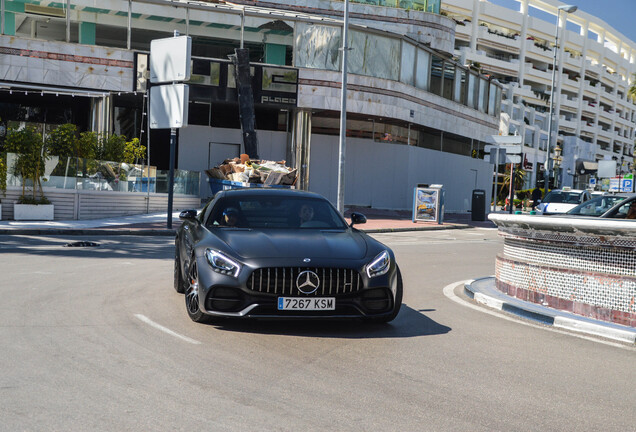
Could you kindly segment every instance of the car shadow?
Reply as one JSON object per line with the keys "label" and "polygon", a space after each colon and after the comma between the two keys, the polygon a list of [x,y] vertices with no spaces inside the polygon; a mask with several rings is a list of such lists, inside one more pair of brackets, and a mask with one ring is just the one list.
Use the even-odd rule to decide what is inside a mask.
{"label": "car shadow", "polygon": [[397,318],[389,323],[372,323],[359,320],[274,320],[246,320],[230,319],[211,324],[221,330],[235,332],[261,334],[284,335],[313,337],[353,339],[388,338],[405,338],[444,334],[450,332],[451,328],[440,324],[428,317],[424,314],[403,304]]}

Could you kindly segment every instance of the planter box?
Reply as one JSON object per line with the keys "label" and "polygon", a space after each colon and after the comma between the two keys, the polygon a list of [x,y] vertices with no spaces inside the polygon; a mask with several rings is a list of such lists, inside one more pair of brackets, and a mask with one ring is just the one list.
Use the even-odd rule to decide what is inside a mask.
{"label": "planter box", "polygon": [[54,204],[20,204],[14,203],[14,220],[54,220]]}

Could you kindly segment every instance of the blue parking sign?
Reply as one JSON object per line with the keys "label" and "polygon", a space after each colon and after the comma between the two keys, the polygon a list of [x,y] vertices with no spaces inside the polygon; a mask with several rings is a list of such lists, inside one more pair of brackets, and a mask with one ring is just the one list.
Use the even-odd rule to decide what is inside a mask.
{"label": "blue parking sign", "polygon": [[622,179],[621,183],[621,191],[624,192],[633,192],[633,179]]}

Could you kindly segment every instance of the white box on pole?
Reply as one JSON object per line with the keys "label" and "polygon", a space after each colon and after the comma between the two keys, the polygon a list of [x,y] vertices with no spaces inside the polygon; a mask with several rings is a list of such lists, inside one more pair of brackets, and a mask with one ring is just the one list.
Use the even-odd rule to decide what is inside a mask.
{"label": "white box on pole", "polygon": [[617,172],[616,173],[617,164],[615,160],[598,160],[598,167],[597,178],[610,178],[616,176]]}
{"label": "white box on pole", "polygon": [[178,81],[186,81],[190,79],[191,69],[191,37],[187,36],[177,36],[174,37],[152,40],[150,44],[150,62],[149,66],[151,83],[164,83]]}
{"label": "white box on pole", "polygon": [[160,129],[181,128],[187,126],[188,122],[188,111],[189,89],[188,85],[182,84],[155,86],[150,88],[150,129]]}

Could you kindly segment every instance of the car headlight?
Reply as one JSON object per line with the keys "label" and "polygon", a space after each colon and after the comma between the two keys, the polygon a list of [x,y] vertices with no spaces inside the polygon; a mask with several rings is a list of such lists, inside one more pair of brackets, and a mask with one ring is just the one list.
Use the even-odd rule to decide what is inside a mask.
{"label": "car headlight", "polygon": [[388,272],[390,265],[390,257],[389,252],[385,250],[375,257],[366,267],[366,272],[369,278],[371,278],[382,275]]}
{"label": "car headlight", "polygon": [[205,255],[210,265],[215,272],[236,277],[237,277],[241,269],[241,265],[231,259],[222,253],[212,249],[206,249]]}

